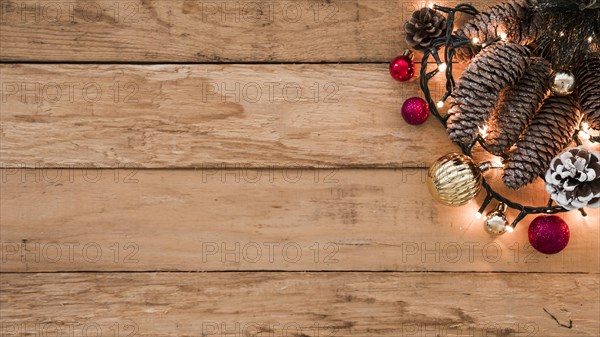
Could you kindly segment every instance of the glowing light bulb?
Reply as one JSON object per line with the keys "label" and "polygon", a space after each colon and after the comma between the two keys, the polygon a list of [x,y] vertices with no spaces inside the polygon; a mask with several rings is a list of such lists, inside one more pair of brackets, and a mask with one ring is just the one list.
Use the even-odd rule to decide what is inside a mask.
{"label": "glowing light bulb", "polygon": [[442,101],[438,101],[437,103],[437,107],[439,108],[443,108],[444,106],[444,102]]}
{"label": "glowing light bulb", "polygon": [[511,226],[505,226],[505,228],[508,233],[512,233],[514,230],[515,229]]}
{"label": "glowing light bulb", "polygon": [[559,37],[563,37],[564,36],[564,32],[561,31],[559,35],[561,36]]}
{"label": "glowing light bulb", "polygon": [[482,126],[484,127],[479,127],[479,132],[482,137],[483,138],[485,139],[488,135],[487,129],[488,131],[488,126],[486,125]]}
{"label": "glowing light bulb", "polygon": [[589,36],[587,40],[590,44],[593,40],[592,36],[591,35],[590,38]]}
{"label": "glowing light bulb", "polygon": [[499,36],[503,41],[507,39],[507,34],[503,32],[499,34]]}
{"label": "glowing light bulb", "polygon": [[472,43],[475,44],[479,44],[480,41],[478,37],[474,37],[472,40]]}
{"label": "glowing light bulb", "polygon": [[475,214],[475,219],[480,219],[482,217],[482,213],[481,213],[477,211]]}
{"label": "glowing light bulb", "polygon": [[435,8],[434,7],[434,3],[431,3],[427,6],[431,9]]}
{"label": "glowing light bulb", "polygon": [[580,137],[585,140],[589,140],[591,137],[589,133],[589,125],[587,122],[583,122],[585,123],[582,123],[581,129],[579,132]]}
{"label": "glowing light bulb", "polygon": [[443,63],[438,66],[438,70],[441,72],[445,72],[447,68],[447,64],[445,63]]}

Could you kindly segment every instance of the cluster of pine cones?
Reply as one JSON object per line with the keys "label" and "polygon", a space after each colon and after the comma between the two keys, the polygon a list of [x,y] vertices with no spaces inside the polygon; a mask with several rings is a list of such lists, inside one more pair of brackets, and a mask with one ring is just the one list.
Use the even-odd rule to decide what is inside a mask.
{"label": "cluster of pine cones", "polygon": [[[507,158],[503,178],[505,185],[513,189],[519,189],[545,174],[553,158],[562,153],[571,142],[574,133],[583,118],[588,121],[591,128],[600,130],[600,54],[594,53],[586,54],[572,70],[576,81],[575,93],[569,94],[551,92],[553,72],[551,63],[543,58],[532,56],[530,44],[543,34],[539,17],[531,16],[532,0],[510,0],[476,16],[454,34],[471,39],[476,38],[483,42],[496,38],[503,32],[507,38],[482,49],[471,44],[456,50],[455,60],[471,60],[457,84],[452,96],[452,105],[449,111],[448,130],[449,137],[453,142],[467,146],[475,142],[484,129],[488,131],[485,139],[486,149],[490,152]],[[417,27],[415,21],[434,18],[424,12],[417,16],[413,16],[407,25]],[[426,27],[430,30],[439,22],[439,18],[431,25],[420,22],[418,27]],[[412,38],[408,33],[407,40]]]}
{"label": "cluster of pine cones", "polygon": [[592,127],[597,127],[600,122],[598,106],[600,102],[600,94],[598,84],[600,80],[600,57],[596,56],[591,63],[588,59],[578,70],[578,95],[573,94],[564,96],[551,94],[550,87],[552,72],[549,62],[543,59],[531,57],[528,48],[517,43],[507,42],[493,45],[485,49],[475,57],[465,70],[453,94],[452,106],[449,112],[448,131],[450,139],[456,143],[466,145],[472,144],[486,126],[489,132],[485,139],[486,147],[492,154],[508,156],[503,176],[504,184],[513,189],[519,189],[546,172],[552,159],[559,154],[571,143],[573,134],[581,120],[583,112]]}

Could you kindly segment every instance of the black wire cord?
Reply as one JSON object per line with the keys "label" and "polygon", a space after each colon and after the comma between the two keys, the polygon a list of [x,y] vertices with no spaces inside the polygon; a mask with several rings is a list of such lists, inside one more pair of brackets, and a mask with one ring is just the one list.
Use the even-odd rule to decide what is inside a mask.
{"label": "black wire cord", "polygon": [[[446,64],[445,74],[446,82],[446,90],[441,101],[446,101],[451,95],[455,86],[455,82],[452,72],[452,61],[455,49],[459,48],[466,45],[473,44],[471,40],[464,37],[457,36],[452,34],[454,28],[455,14],[459,12],[474,15],[480,12],[474,7],[467,4],[460,4],[453,8],[434,5],[434,9],[447,13],[447,17],[446,36],[435,39],[432,43],[432,46],[424,52],[420,74],[420,87],[424,94],[426,102],[428,103],[431,114],[435,116],[445,128],[447,125],[447,121],[450,115],[442,116],[437,109],[436,103],[433,101],[429,87],[429,81],[440,71],[438,66],[432,72],[427,72],[428,62],[431,56],[439,67],[442,62],[437,49],[443,46],[444,63]],[[570,211],[560,206],[552,205],[552,199],[550,199],[547,205],[539,207],[522,205],[507,198],[496,192],[483,176],[482,182],[482,186],[485,190],[487,195],[478,213],[483,213],[493,199],[505,204],[510,208],[521,212],[512,223],[513,228],[528,215],[533,214],[554,214]],[[472,157],[471,149],[477,144],[486,149],[485,141],[480,135],[475,142],[467,146],[463,145],[459,145],[463,154]],[[581,145],[581,141],[579,135],[580,130],[576,130],[573,136],[573,140],[577,145]],[[501,40],[500,38],[496,38],[482,43],[483,48]],[[593,142],[600,142],[600,136],[589,138]],[[582,216],[586,215],[585,211],[581,209]],[[504,154],[503,159],[508,159]]]}

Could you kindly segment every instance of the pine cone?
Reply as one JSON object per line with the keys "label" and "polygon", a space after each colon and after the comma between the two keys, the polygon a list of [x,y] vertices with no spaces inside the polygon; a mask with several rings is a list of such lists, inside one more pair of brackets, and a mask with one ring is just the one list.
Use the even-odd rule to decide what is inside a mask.
{"label": "pine cone", "polygon": [[600,130],[600,54],[594,54],[580,61],[575,70],[577,90],[583,112],[587,119],[589,126],[594,129]]}
{"label": "pine cone", "polygon": [[449,137],[453,142],[466,145],[473,143],[477,137],[479,130],[486,123],[497,104],[499,96],[502,90],[522,77],[530,61],[530,52],[526,47],[512,43],[498,43],[483,50],[466,68],[453,93],[452,107],[449,111],[448,130]]}
{"label": "pine cone", "polygon": [[585,207],[600,208],[600,155],[583,147],[576,147],[554,158],[551,163],[545,177],[546,183],[546,189],[556,203],[566,209],[570,210],[579,209]]}
{"label": "pine cone", "polygon": [[576,100],[571,96],[552,96],[546,100],[528,128],[517,144],[516,150],[511,154],[504,170],[503,179],[506,186],[513,189],[518,189],[533,181],[538,176],[547,170],[552,159],[558,154],[571,142],[573,133],[579,122],[581,113],[578,109]]}
{"label": "pine cone", "polygon": [[416,50],[423,51],[430,47],[433,40],[444,35],[446,30],[446,18],[439,12],[427,7],[426,7],[414,12],[409,20],[404,27],[406,34],[406,41],[410,47]]}
{"label": "pine cone", "polygon": [[492,154],[499,155],[510,149],[517,141],[539,108],[549,91],[549,81],[551,73],[550,63],[542,58],[535,58],[521,79],[513,86],[505,91],[500,106],[492,116],[488,125],[488,135],[486,139],[487,148]]}
{"label": "pine cone", "polygon": [[[483,12],[477,15],[472,19],[462,28],[456,31],[456,35],[472,39],[477,37],[481,44],[485,42],[498,37],[503,33],[507,34],[507,41],[513,42],[525,45],[532,43],[542,32],[541,26],[542,22],[541,16],[534,11],[534,5],[532,0],[511,0],[494,6],[487,12]],[[467,45],[456,50],[454,60],[457,61],[463,61],[471,59],[477,52],[476,46]]]}

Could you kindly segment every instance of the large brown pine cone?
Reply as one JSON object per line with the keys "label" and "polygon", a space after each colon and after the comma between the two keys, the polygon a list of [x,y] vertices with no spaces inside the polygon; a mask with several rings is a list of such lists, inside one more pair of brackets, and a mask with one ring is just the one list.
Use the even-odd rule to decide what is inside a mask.
{"label": "large brown pine cone", "polygon": [[[513,42],[525,45],[532,43],[542,33],[542,20],[540,15],[535,12],[535,4],[533,0],[509,0],[509,1],[493,6],[487,12],[483,12],[477,15],[461,28],[456,31],[456,35],[472,39],[476,37],[482,43],[498,37],[504,32],[507,36],[507,41]],[[471,59],[477,52],[476,46],[471,45],[467,45],[456,50],[454,60],[457,61],[465,61]]]}
{"label": "large brown pine cone", "polygon": [[498,109],[492,116],[488,125],[488,135],[486,139],[487,148],[492,154],[499,155],[510,149],[517,141],[549,93],[549,81],[551,73],[550,63],[542,58],[534,58],[522,78],[516,84],[505,91]]}
{"label": "large brown pine cone", "polygon": [[444,35],[446,30],[446,18],[439,12],[427,7],[426,7],[414,12],[409,20],[404,27],[406,35],[406,41],[410,47],[416,50],[423,51],[430,47],[433,40]]}
{"label": "large brown pine cone", "polygon": [[571,142],[573,134],[580,120],[580,113],[577,102],[573,96],[551,96],[545,101],[540,110],[518,142],[515,151],[511,153],[504,170],[503,179],[505,185],[512,189],[518,189],[534,181],[536,177],[546,172],[552,159],[563,150]]}
{"label": "large brown pine cone", "polygon": [[457,86],[452,95],[452,106],[449,111],[448,130],[449,138],[456,143],[466,145],[473,143],[476,139],[480,129],[485,125],[496,106],[501,91],[508,86],[513,84],[522,77],[530,61],[530,52],[527,47],[512,43],[497,43],[483,50],[466,68],[458,82]]}
{"label": "large brown pine cone", "polygon": [[556,204],[570,210],[579,209],[585,207],[597,208],[600,207],[600,155],[581,146],[569,150],[554,158],[550,164],[550,168],[545,176],[546,184],[546,189]]}
{"label": "large brown pine cone", "polygon": [[575,70],[577,90],[582,110],[587,119],[590,127],[597,130],[600,130],[600,54],[594,54],[580,60]]}

